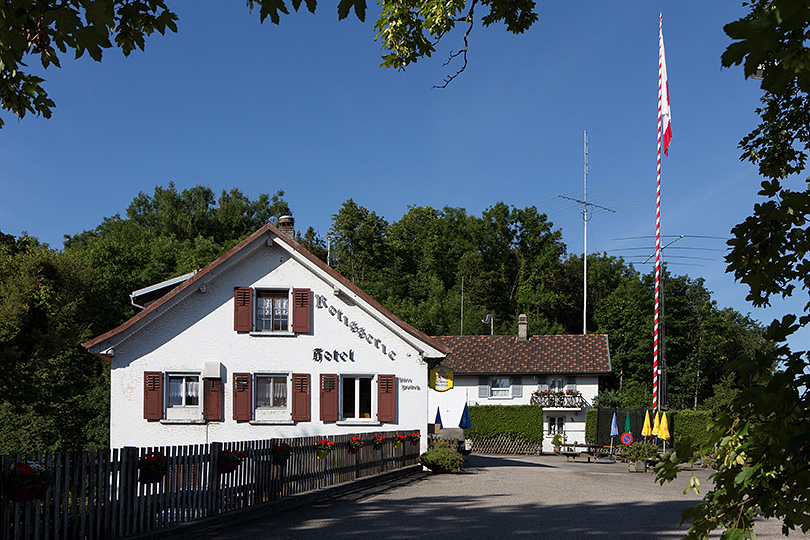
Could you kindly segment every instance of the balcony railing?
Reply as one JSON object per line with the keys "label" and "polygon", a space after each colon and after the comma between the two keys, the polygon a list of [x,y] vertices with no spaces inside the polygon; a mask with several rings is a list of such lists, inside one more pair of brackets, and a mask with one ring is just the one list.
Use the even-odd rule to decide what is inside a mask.
{"label": "balcony railing", "polygon": [[585,405],[585,401],[581,395],[534,394],[531,399],[531,403],[535,405],[540,405],[545,408],[553,408],[580,409]]}

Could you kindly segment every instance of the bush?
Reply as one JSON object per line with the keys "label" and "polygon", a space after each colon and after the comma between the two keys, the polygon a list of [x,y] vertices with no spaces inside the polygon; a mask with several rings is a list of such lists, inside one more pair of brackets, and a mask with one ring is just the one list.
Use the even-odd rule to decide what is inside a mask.
{"label": "bush", "polygon": [[623,447],[620,451],[621,458],[628,461],[641,461],[653,458],[657,458],[658,454],[656,446],[652,443],[642,442],[635,442],[630,445]]}
{"label": "bush", "polygon": [[542,407],[535,405],[518,405],[510,406],[488,405],[469,407],[472,428],[464,431],[467,438],[489,439],[502,436],[512,439],[538,443],[543,443],[543,420]]}
{"label": "bush", "polygon": [[595,444],[596,440],[596,432],[597,408],[591,408],[586,410],[585,442],[591,444]]}
{"label": "bush", "polygon": [[457,451],[446,446],[435,446],[420,456],[420,463],[435,473],[451,473],[458,472],[464,464],[464,457]]}
{"label": "bush", "polygon": [[701,410],[702,411],[685,410],[673,412],[672,424],[674,424],[673,434],[675,443],[684,443],[694,448],[701,447],[707,444],[710,435],[708,427],[713,417],[713,411]]}

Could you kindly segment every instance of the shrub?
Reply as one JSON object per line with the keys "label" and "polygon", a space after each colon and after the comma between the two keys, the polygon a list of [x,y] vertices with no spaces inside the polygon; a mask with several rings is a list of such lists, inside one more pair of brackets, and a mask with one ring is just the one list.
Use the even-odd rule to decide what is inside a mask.
{"label": "shrub", "polygon": [[620,451],[620,456],[627,461],[641,461],[653,458],[658,456],[657,449],[653,443],[640,442],[635,442],[628,446],[623,447]]}
{"label": "shrub", "polygon": [[469,407],[472,428],[464,431],[467,438],[489,439],[502,436],[512,439],[538,443],[543,443],[543,421],[542,408],[536,405],[520,405],[510,406],[488,405]]}
{"label": "shrub", "polygon": [[706,410],[697,411],[689,410],[682,410],[673,413],[672,423],[674,424],[673,434],[675,442],[685,443],[694,448],[701,447],[707,444],[710,435],[708,427],[713,417],[713,412]]}
{"label": "shrub", "polygon": [[596,441],[596,432],[597,408],[591,408],[586,410],[585,442],[593,445]]}
{"label": "shrub", "polygon": [[464,457],[456,451],[446,446],[435,446],[420,456],[420,463],[435,473],[449,473],[458,472],[464,464]]}

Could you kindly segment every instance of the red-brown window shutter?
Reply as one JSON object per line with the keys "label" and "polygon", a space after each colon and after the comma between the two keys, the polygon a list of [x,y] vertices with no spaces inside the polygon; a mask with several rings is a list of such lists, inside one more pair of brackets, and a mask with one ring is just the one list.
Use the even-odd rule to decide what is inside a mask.
{"label": "red-brown window shutter", "polygon": [[292,328],[293,332],[300,333],[309,333],[311,330],[311,293],[309,288],[293,288],[293,302],[292,317],[293,317]]}
{"label": "red-brown window shutter", "polygon": [[338,419],[338,384],[337,386],[338,376],[335,374],[320,374],[320,420],[326,422],[336,422]]}
{"label": "red-brown window shutter", "polygon": [[293,374],[292,387],[293,385],[292,396],[292,421],[310,421],[310,374]]}
{"label": "red-brown window shutter", "polygon": [[161,420],[163,416],[163,376],[162,372],[144,372],[144,418],[148,420]]}
{"label": "red-brown window shutter", "polygon": [[223,421],[222,403],[223,393],[223,387],[221,378],[204,378],[204,394],[203,398],[204,416],[205,420],[210,421]]}
{"label": "red-brown window shutter", "polygon": [[239,287],[234,290],[234,330],[238,332],[250,332],[252,328],[253,290],[248,287]]}
{"label": "red-brown window shutter", "polygon": [[233,373],[233,419],[237,421],[251,421],[251,377],[250,373]]}
{"label": "red-brown window shutter", "polygon": [[396,375],[378,375],[378,421],[383,422],[396,422]]}

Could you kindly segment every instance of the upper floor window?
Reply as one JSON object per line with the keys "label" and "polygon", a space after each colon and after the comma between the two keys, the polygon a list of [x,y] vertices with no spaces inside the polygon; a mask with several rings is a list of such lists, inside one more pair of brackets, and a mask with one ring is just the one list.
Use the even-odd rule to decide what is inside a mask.
{"label": "upper floor window", "polygon": [[509,377],[501,376],[495,377],[480,377],[479,381],[478,398],[520,398],[523,396],[522,391],[522,377],[518,376]]}
{"label": "upper floor window", "polygon": [[372,407],[372,376],[347,376],[345,375],[341,377],[342,396],[341,405],[341,417],[348,420],[355,419],[371,419]]}
{"label": "upper floor window", "polygon": [[311,333],[311,291],[307,288],[297,288],[280,290],[260,289],[255,289],[251,287],[237,287],[234,291],[234,330],[238,332],[277,333]]}
{"label": "upper floor window", "polygon": [[258,291],[256,297],[256,326],[255,330],[258,332],[277,331],[289,331],[289,326],[288,297],[286,293]]}

